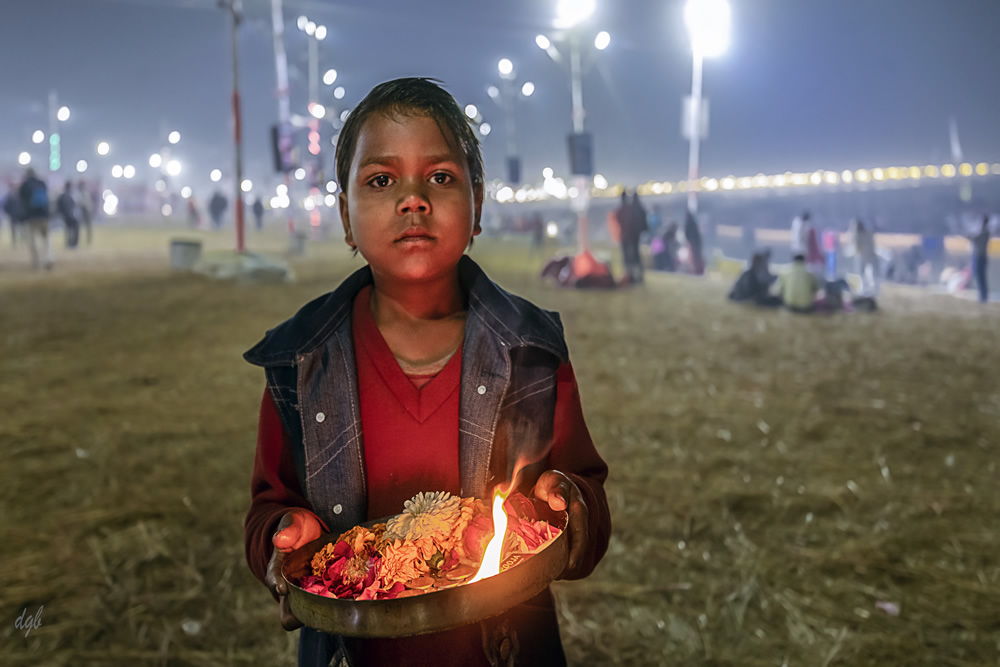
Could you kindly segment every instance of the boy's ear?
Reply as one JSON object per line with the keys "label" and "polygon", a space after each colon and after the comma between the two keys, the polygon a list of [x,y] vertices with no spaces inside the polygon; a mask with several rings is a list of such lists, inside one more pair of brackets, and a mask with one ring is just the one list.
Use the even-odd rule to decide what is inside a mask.
{"label": "boy's ear", "polygon": [[352,248],[356,249],[357,245],[353,238],[353,235],[350,223],[350,216],[347,195],[342,191],[338,196],[338,206],[341,219],[345,234],[345,243]]}
{"label": "boy's ear", "polygon": [[481,219],[484,196],[484,187],[482,184],[478,184],[473,187],[474,195],[474,223],[472,235],[476,236],[480,234],[482,230],[481,225]]}

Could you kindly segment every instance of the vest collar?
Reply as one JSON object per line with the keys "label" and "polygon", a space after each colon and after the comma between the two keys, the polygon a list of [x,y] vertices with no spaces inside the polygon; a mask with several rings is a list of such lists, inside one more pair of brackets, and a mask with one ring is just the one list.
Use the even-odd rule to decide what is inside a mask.
{"label": "vest collar", "polygon": [[[557,314],[540,309],[529,302],[504,290],[494,283],[471,258],[463,255],[458,266],[460,283],[469,295],[469,318],[475,317],[508,347],[534,346],[548,351],[564,363],[568,360],[568,352],[562,334],[562,326]],[[372,283],[372,270],[366,265],[349,276],[335,290],[308,303],[292,317],[268,332],[262,340],[244,354],[244,359],[252,364],[265,367],[274,366],[294,366],[299,356],[308,354],[324,343],[338,328],[348,322],[354,297],[365,286]]]}

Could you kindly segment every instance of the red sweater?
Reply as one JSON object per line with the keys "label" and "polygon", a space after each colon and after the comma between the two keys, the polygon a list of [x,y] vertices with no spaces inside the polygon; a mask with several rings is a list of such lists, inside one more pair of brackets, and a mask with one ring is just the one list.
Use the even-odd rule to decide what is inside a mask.
{"label": "red sweater", "polygon": [[[352,324],[358,376],[366,472],[369,520],[399,513],[404,501],[420,491],[459,491],[458,424],[461,348],[431,381],[421,378],[413,382],[403,373],[377,328],[363,290],[354,301]],[[246,559],[254,575],[263,582],[273,548],[271,539],[282,514],[292,508],[312,509],[296,477],[291,441],[282,426],[270,393],[265,389],[260,408],[257,449],[251,485],[252,503],[245,522]],[[610,515],[603,487],[608,467],[595,449],[583,417],[578,389],[572,367],[565,363],[557,371],[557,395],[550,467],[568,474],[580,489],[590,512],[590,544],[581,576],[588,575],[606,551],[610,533]],[[440,663],[441,634],[395,640],[364,640],[364,655],[382,663],[393,655],[432,656]],[[447,637],[445,645],[466,658],[461,664],[469,665],[470,651],[482,654],[478,630]],[[359,642],[351,641],[352,653],[361,653]]]}

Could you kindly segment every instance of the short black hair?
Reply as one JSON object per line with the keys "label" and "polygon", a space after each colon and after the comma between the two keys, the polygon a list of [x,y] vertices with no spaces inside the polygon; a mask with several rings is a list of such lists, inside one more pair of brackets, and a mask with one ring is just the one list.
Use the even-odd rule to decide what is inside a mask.
{"label": "short black hair", "polygon": [[336,174],[343,190],[347,190],[349,173],[359,135],[365,121],[375,113],[390,114],[420,114],[428,116],[436,122],[447,140],[455,140],[467,160],[473,186],[482,186],[485,180],[483,160],[479,142],[465,114],[452,95],[442,88],[441,82],[435,79],[420,77],[409,77],[392,80],[376,85],[349,114],[339,136],[336,151]]}

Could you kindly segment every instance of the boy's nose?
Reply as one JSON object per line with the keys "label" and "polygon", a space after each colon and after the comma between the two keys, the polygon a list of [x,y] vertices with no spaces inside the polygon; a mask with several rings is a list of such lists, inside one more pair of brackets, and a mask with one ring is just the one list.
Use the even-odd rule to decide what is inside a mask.
{"label": "boy's nose", "polygon": [[430,212],[430,204],[428,199],[422,191],[418,188],[414,187],[405,193],[397,207],[397,214],[402,215],[409,213],[417,213],[426,214]]}

